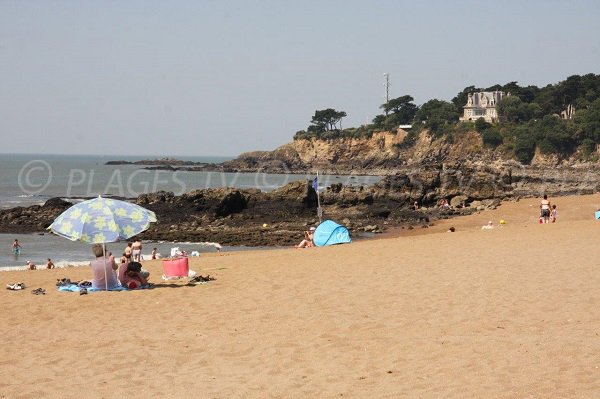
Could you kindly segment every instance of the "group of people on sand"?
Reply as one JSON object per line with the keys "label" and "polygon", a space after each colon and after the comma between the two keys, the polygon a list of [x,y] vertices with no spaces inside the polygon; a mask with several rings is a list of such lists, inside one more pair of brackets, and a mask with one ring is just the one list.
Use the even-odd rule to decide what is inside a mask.
{"label": "group of people on sand", "polygon": [[[52,262],[51,258],[47,258],[46,269],[54,269],[55,267],[54,263]],[[37,268],[37,267],[32,261],[28,260],[27,261],[27,266],[29,270],[36,270]]]}
{"label": "group of people on sand", "polygon": [[110,290],[119,287],[126,287],[130,289],[140,288],[148,284],[149,272],[142,269],[142,265],[139,261],[131,260],[124,256],[118,265],[111,253],[107,254],[102,244],[93,244],[92,251],[96,258],[90,264],[92,271],[92,288],[96,290]]}

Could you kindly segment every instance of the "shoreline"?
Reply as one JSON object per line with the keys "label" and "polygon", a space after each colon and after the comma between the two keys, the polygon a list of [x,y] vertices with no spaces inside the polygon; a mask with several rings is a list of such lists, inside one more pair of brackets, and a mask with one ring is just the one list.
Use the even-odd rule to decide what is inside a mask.
{"label": "shoreline", "polygon": [[[394,226],[389,228],[383,233],[365,237],[365,233],[352,235],[353,242],[374,241],[395,238],[411,237],[434,234],[445,232],[451,227],[455,227],[457,233],[465,229],[479,228],[491,220],[497,225],[501,218],[509,224],[514,222],[510,214],[514,208],[526,204],[532,208],[532,217],[531,221],[536,222],[534,205],[538,202],[538,198],[524,198],[517,200],[504,200],[494,209],[483,210],[467,215],[458,215],[443,219],[438,219],[426,225],[417,226],[412,229]],[[142,241],[146,247],[158,244],[165,245],[169,247],[180,246],[208,248],[215,243],[180,241],[173,242],[160,240],[162,241]],[[222,253],[241,252],[252,252],[266,250],[270,251],[290,248],[290,246],[231,246],[224,249]],[[57,268],[81,267],[89,264],[89,260],[82,260],[79,258],[55,262]],[[588,198],[599,194],[586,194],[577,196],[555,197],[559,205],[562,199],[570,203],[579,198]],[[0,266],[0,272],[19,270],[28,271],[27,266],[12,266]],[[203,251],[199,253],[201,257],[215,251]],[[107,244],[110,248],[117,244],[124,246],[125,242]],[[45,262],[39,266],[37,270],[45,269]],[[161,254],[162,258],[169,257],[167,253]],[[29,233],[33,235],[39,235],[39,233]],[[24,260],[27,255],[21,255]],[[12,233],[2,233],[10,235]],[[145,256],[150,257],[150,253]]]}

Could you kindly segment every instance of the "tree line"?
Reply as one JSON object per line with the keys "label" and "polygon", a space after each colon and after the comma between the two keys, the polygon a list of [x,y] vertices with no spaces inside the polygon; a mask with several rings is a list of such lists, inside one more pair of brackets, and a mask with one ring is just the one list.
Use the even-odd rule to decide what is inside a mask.
{"label": "tree line", "polygon": [[[342,129],[342,119],[347,116],[346,112],[329,109],[316,111],[309,126],[295,134],[294,140],[315,138],[326,140],[346,137],[351,138],[371,137],[373,133],[380,131],[395,131],[401,124],[414,126],[401,146],[410,147],[421,130],[427,129],[433,136],[451,141],[455,135],[468,130],[475,130],[481,134],[485,145],[514,157],[522,163],[530,163],[537,147],[543,154],[557,154],[561,156],[568,156],[578,153],[584,159],[596,160],[596,149],[600,141],[600,75],[587,74],[582,76],[574,75],[556,84],[549,84],[544,87],[531,86],[522,87],[515,82],[483,88],[472,86],[466,87],[450,101],[432,99],[419,106],[415,105],[413,96],[407,95],[392,99],[379,107],[384,112],[376,116],[371,123],[355,128]],[[504,91],[505,97],[497,103],[498,122],[490,125],[482,117],[474,122],[459,122],[469,94],[482,91]],[[571,118],[563,119],[560,115],[569,108],[574,111]]]}

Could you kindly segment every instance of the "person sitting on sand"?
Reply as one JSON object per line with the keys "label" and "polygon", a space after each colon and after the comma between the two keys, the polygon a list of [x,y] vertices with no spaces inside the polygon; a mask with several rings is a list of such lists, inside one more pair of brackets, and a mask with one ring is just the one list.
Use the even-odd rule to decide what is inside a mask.
{"label": "person sitting on sand", "polygon": [[102,244],[94,244],[92,247],[92,251],[96,257],[90,264],[93,273],[92,284],[92,288],[98,290],[114,289],[119,286],[119,284],[115,270],[117,269],[117,265],[106,257],[104,249]]}
{"label": "person sitting on sand", "polygon": [[52,262],[51,258],[47,258],[47,263],[46,268],[49,269],[54,269],[55,267],[54,263]]}
{"label": "person sitting on sand", "polygon": [[141,267],[143,266],[138,262],[129,262],[127,266],[123,273],[121,280],[122,285],[130,289],[136,289],[148,284],[147,280],[144,276]]}
{"label": "person sitting on sand", "polygon": [[28,260],[27,259],[27,263],[26,261],[29,270],[36,270],[37,268],[37,267],[32,261]]}
{"label": "person sitting on sand", "polygon": [[313,242],[315,227],[310,227],[310,229],[309,230],[304,232],[304,239],[295,247],[298,248],[303,248],[312,247],[314,246],[314,242]]}

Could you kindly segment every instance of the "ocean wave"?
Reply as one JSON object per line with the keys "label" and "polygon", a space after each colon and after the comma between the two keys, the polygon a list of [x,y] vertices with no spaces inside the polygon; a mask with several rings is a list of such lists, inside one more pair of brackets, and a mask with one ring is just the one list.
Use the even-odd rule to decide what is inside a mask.
{"label": "ocean wave", "polygon": [[[88,261],[72,261],[64,260],[60,261],[54,262],[55,268],[65,268],[74,267],[89,266],[90,262]],[[7,271],[28,270],[28,266],[0,266],[0,272]],[[46,269],[45,263],[41,265],[37,265],[37,269]]]}
{"label": "ocean wave", "polygon": [[24,194],[15,196],[17,198],[50,198],[46,195],[36,194]]}

